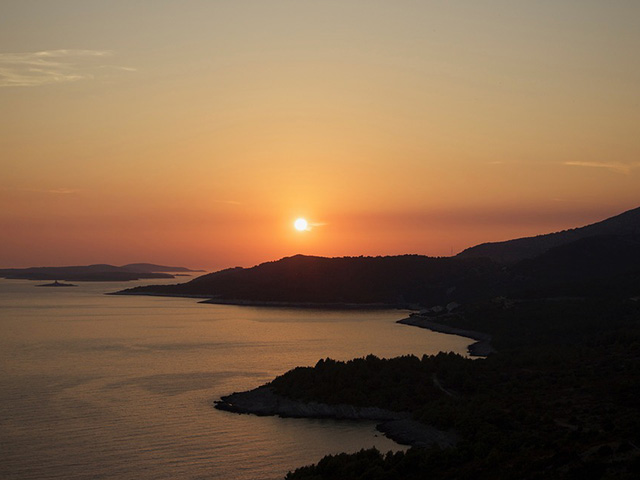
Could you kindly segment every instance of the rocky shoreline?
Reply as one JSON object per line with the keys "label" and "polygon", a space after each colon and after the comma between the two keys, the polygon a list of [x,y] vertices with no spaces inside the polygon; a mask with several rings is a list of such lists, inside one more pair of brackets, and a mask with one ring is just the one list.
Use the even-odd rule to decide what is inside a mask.
{"label": "rocky shoreline", "polygon": [[264,385],[253,390],[236,393],[226,396],[215,402],[216,409],[242,414],[253,414],[261,416],[270,416],[275,415],[283,417],[304,418],[323,418],[382,421],[376,428],[386,436],[400,444],[421,447],[429,446],[435,444],[445,448],[456,444],[458,437],[455,432],[439,430],[411,419],[408,413],[391,411],[375,407],[360,407],[344,404],[332,405],[315,402],[304,402],[290,399],[276,394],[270,386]]}
{"label": "rocky shoreline", "polygon": [[244,300],[233,299],[229,300],[214,298],[209,298],[199,303],[226,305],[264,307],[289,308],[314,309],[362,310],[373,310],[396,309],[402,309],[409,310],[409,307],[395,304],[381,303],[341,303],[337,302],[333,303],[301,302],[275,301],[266,301]]}
{"label": "rocky shoreline", "polygon": [[131,291],[131,289],[118,291],[105,294],[108,295],[156,296],[161,297],[190,298],[200,299],[200,303],[223,305],[263,307],[288,308],[315,309],[358,310],[381,310],[388,309],[411,310],[413,306],[393,304],[389,303],[341,303],[337,302],[331,303],[303,302],[275,301],[261,301],[255,300],[233,299],[212,298],[211,295],[193,294],[169,293],[146,291]]}
{"label": "rocky shoreline", "polygon": [[205,300],[210,299],[210,295],[186,294],[167,293],[157,292],[134,292],[129,289],[105,293],[105,295],[123,296],[127,295],[134,296],[149,296],[162,297],[185,298],[191,298]]}
{"label": "rocky shoreline", "polygon": [[492,337],[491,335],[475,331],[458,328],[435,321],[432,318],[419,315],[411,315],[410,317],[397,321],[397,323],[414,326],[431,330],[436,332],[456,335],[476,340],[476,342],[468,346],[469,355],[474,356],[485,357],[496,351],[491,344]]}

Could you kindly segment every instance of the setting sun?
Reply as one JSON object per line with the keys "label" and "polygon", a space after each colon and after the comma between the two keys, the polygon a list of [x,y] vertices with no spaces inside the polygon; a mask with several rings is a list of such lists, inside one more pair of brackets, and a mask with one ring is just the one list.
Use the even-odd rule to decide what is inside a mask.
{"label": "setting sun", "polygon": [[304,231],[308,229],[308,222],[303,218],[299,218],[295,220],[294,224],[294,228],[299,231]]}

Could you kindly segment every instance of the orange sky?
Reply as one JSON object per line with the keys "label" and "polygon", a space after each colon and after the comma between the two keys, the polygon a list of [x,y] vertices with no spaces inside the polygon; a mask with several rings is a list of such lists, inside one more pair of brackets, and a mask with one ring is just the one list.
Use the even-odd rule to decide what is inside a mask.
{"label": "orange sky", "polygon": [[[640,205],[640,29],[640,2],[523,2],[321,1],[149,1],[145,2],[13,1],[0,5],[0,267],[67,264],[149,262],[211,268],[251,264],[298,253],[325,255],[377,255],[407,253],[447,255],[478,243],[554,231],[600,220]],[[305,232],[295,232],[293,222],[299,215],[318,225]]]}

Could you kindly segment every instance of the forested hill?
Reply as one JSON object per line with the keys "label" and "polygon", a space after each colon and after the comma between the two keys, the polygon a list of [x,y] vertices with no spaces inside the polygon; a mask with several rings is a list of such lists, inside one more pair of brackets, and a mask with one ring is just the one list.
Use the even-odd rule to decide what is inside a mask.
{"label": "forested hill", "polygon": [[537,257],[552,248],[567,244],[584,238],[605,235],[640,235],[640,206],[621,214],[587,226],[533,237],[522,238],[500,242],[485,243],[467,249],[458,254],[458,258],[486,257],[498,262],[506,264],[512,264],[522,260]]}
{"label": "forested hill", "polygon": [[488,289],[499,275],[501,266],[487,259],[437,258],[415,255],[376,257],[349,257],[331,258],[297,255],[249,268],[233,268],[202,276],[184,284],[174,285],[139,287],[127,290],[122,293],[136,294],[199,295],[230,301],[273,302],[336,304],[350,303],[399,305],[413,303],[441,303],[448,298],[457,299],[486,294]]}
{"label": "forested hill", "polygon": [[640,235],[600,235],[583,238],[573,242],[553,248],[533,259],[526,259],[509,268],[509,288],[505,293],[510,296],[527,296],[531,293],[538,297],[579,296],[583,297],[627,295],[632,296],[640,294]]}
{"label": "forested hill", "polygon": [[523,260],[513,265],[504,266],[488,258],[441,257],[437,258],[413,255],[378,257],[349,257],[331,258],[297,255],[247,268],[238,267],[204,275],[186,283],[170,285],[154,285],[129,289],[118,293],[129,294],[189,295],[208,297],[217,302],[242,304],[247,303],[341,306],[345,304],[376,304],[382,306],[412,307],[416,305],[445,305],[450,302],[462,303],[499,296],[536,298],[566,296],[588,297],[627,293],[631,296],[638,295],[637,286],[640,281],[640,234],[590,236],[552,248],[535,258]]}

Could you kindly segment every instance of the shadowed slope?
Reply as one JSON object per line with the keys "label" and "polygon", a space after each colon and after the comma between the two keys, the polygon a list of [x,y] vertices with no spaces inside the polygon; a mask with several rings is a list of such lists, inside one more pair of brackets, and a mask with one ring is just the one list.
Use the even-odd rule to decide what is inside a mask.
{"label": "shadowed slope", "polygon": [[248,269],[237,267],[202,276],[184,284],[160,286],[139,287],[123,291],[131,294],[200,295],[228,301],[281,302],[321,304],[340,304],[344,303],[402,305],[409,303],[438,303],[453,295],[457,298],[484,293],[484,287],[498,272],[499,266],[487,259],[434,258],[415,255],[380,257],[351,257],[331,258],[298,255],[271,262],[264,263]]}
{"label": "shadowed slope", "polygon": [[554,233],[499,242],[484,243],[467,249],[458,254],[459,258],[487,257],[501,263],[510,264],[540,255],[552,248],[588,237],[602,235],[620,235],[633,234],[640,235],[640,207],[602,221],[586,226]]}

